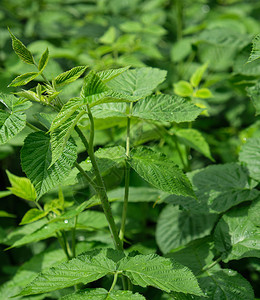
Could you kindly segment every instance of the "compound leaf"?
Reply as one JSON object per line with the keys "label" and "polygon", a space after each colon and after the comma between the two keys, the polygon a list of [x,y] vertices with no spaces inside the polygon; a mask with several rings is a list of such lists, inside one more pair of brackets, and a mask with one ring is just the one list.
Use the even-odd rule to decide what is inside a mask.
{"label": "compound leaf", "polygon": [[80,77],[85,71],[87,68],[87,66],[79,66],[72,68],[72,69],[61,74],[57,76],[54,80],[56,85],[58,86],[62,86],[70,83],[74,81]]}

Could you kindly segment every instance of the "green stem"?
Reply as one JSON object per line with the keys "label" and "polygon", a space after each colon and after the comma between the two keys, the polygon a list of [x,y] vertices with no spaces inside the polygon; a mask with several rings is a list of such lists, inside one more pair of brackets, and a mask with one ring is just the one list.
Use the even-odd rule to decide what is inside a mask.
{"label": "green stem", "polygon": [[39,129],[33,125],[26,121],[26,125],[34,131],[40,131],[40,129]]}
{"label": "green stem", "polygon": [[77,215],[74,220],[75,220],[74,226],[72,230],[72,258],[75,258],[76,256],[76,229],[78,217]]}
{"label": "green stem", "polygon": [[87,105],[88,112],[90,123],[90,131],[89,146],[88,150],[90,159],[92,163],[93,169],[96,177],[97,185],[97,192],[100,198],[102,206],[104,212],[109,225],[109,227],[115,247],[118,250],[123,250],[122,242],[121,241],[119,237],[118,232],[112,213],[110,205],[108,199],[105,186],[98,167],[95,157],[94,152],[94,148],[93,144],[94,140],[94,120],[89,105]]}
{"label": "green stem", "polygon": [[89,144],[86,138],[78,126],[76,124],[75,129],[76,133],[77,132],[79,136],[87,151],[88,151],[89,147]]}
{"label": "green stem", "polygon": [[118,277],[118,272],[117,272],[114,274],[114,278],[110,289],[109,292],[111,292],[114,288],[116,284]]}
{"label": "green stem", "polygon": [[65,243],[64,239],[58,234],[61,234],[60,231],[56,233],[56,236],[58,240],[60,245],[64,252],[68,260],[69,260],[71,259],[69,254],[68,251],[68,250]]}
{"label": "green stem", "polygon": [[213,262],[207,266],[206,266],[201,270],[200,274],[204,272],[205,272],[213,267],[217,264],[223,259],[222,254],[220,257]]}
{"label": "green stem", "polygon": [[76,161],[74,164],[74,165],[80,172],[82,175],[83,176],[84,176],[88,183],[92,186],[94,190],[97,190],[97,185],[95,183],[84,170]]}

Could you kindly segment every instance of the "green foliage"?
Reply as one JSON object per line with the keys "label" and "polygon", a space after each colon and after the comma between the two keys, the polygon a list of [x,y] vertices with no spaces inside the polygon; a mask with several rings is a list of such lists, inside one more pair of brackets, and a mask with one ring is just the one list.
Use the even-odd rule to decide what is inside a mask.
{"label": "green foliage", "polygon": [[45,211],[41,211],[38,209],[34,208],[29,210],[28,210],[24,216],[21,222],[20,221],[20,225],[22,225],[26,224],[31,223],[40,219],[44,217],[49,213]]}
{"label": "green foliage", "polygon": [[252,45],[252,50],[247,62],[247,63],[251,63],[251,62],[260,58],[260,34],[257,34],[254,38],[252,42],[253,46]]}
{"label": "green foliage", "polygon": [[85,71],[87,67],[83,66],[77,66],[79,67],[75,67],[70,70],[63,73],[59,75],[54,79],[56,87],[57,86],[62,86],[70,83],[74,81],[82,75]]}
{"label": "green foliage", "polygon": [[48,62],[49,58],[49,52],[48,47],[45,52],[42,55],[39,62],[38,68],[41,73],[45,68]]}
{"label": "green foliage", "polygon": [[9,87],[13,86],[14,87],[25,85],[36,78],[39,74],[38,72],[28,72],[30,73],[26,73],[15,78],[9,85]]}

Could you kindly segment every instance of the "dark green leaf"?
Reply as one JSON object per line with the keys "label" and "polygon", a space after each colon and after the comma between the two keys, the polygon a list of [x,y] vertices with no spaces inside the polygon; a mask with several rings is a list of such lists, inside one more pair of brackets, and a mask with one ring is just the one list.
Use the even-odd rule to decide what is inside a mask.
{"label": "dark green leaf", "polygon": [[260,58],[260,34],[257,34],[254,38],[252,42],[253,44],[251,53],[249,58],[248,59],[247,63],[249,63],[255,60]]}
{"label": "dark green leaf", "polygon": [[247,92],[249,96],[251,99],[256,111],[256,116],[260,115],[260,81],[258,81],[254,86],[247,88]]}

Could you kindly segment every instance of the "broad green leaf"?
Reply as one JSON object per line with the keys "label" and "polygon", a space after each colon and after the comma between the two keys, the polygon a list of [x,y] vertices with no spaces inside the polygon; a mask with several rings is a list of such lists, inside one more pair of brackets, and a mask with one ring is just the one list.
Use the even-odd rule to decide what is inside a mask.
{"label": "broad green leaf", "polygon": [[129,95],[139,99],[146,96],[150,95],[153,91],[159,84],[163,82],[166,76],[166,71],[154,68],[147,67],[143,68],[129,70],[126,71],[107,83],[108,87],[109,87],[116,91],[120,93]]}
{"label": "broad green leaf", "polygon": [[248,213],[248,217],[252,222],[255,225],[259,227],[260,227],[260,217],[259,219],[260,213],[260,200],[259,198],[252,202],[252,203],[249,209]]}
{"label": "broad green leaf", "polygon": [[163,154],[155,152],[148,148],[140,147],[131,151],[131,156],[129,162],[131,166],[141,177],[154,186],[163,191],[178,195],[189,196],[193,197],[194,193],[191,185],[188,179],[177,165],[176,165],[171,161],[166,158]]}
{"label": "broad green leaf", "polygon": [[116,118],[125,118],[127,117],[126,108],[126,104],[124,103],[104,103],[97,106],[93,107],[92,112],[94,118],[97,119]]}
{"label": "broad green leaf", "polygon": [[196,70],[192,75],[190,79],[190,82],[194,88],[198,87],[205,72],[208,66],[208,63],[206,63],[204,64],[198,68]]}
{"label": "broad green leaf", "polygon": [[197,130],[195,129],[180,129],[175,132],[176,136],[179,141],[187,146],[192,148],[201,153],[206,157],[213,161],[215,160],[212,158],[209,146],[202,134]]}
{"label": "broad green leaf", "polygon": [[1,110],[0,111],[0,145],[6,143],[19,133],[26,125],[26,115],[22,112],[17,112],[11,113],[11,114],[5,111]]}
{"label": "broad green leaf", "polygon": [[97,74],[101,80],[105,83],[109,81],[118,76],[130,68],[128,67],[130,66],[122,68],[115,69],[111,69],[98,72]]}
{"label": "broad green leaf", "polygon": [[248,168],[250,176],[254,179],[258,181],[260,181],[260,138],[252,138],[247,141],[247,143],[243,145],[241,150],[239,154],[239,161],[246,164],[247,169]]}
{"label": "broad green leaf", "polygon": [[7,86],[9,87],[13,86],[14,87],[25,85],[36,78],[39,74],[38,72],[28,72],[30,73],[26,73],[18,76]]}
{"label": "broad green leaf", "polygon": [[15,37],[9,29],[8,29],[10,33],[12,40],[12,45],[13,49],[17,55],[18,55],[21,60],[28,64],[34,64],[34,60],[31,53],[21,41]]}
{"label": "broad green leaf", "polygon": [[257,34],[254,38],[252,42],[253,46],[252,45],[252,50],[248,59],[247,63],[249,63],[255,60],[260,58],[260,34]]}
{"label": "broad green leaf", "polygon": [[0,217],[5,217],[16,218],[16,215],[8,213],[8,212],[1,210],[0,211]]}
{"label": "broad green leaf", "polygon": [[183,97],[187,97],[192,96],[193,92],[193,88],[191,84],[189,82],[182,80],[174,84],[174,93],[178,95]]}
{"label": "broad green leaf", "polygon": [[116,271],[116,264],[119,259],[124,255],[115,251],[116,250],[108,249],[103,250],[96,250],[85,253],[67,262],[58,265],[46,271],[39,274],[35,280],[25,287],[19,295],[23,296],[28,295],[36,294],[56,290],[75,285],[79,283],[87,284],[88,283],[99,279],[103,277],[108,274]]}
{"label": "broad green leaf", "polygon": [[204,99],[207,99],[213,97],[212,93],[211,92],[208,88],[202,88],[197,90],[193,93],[193,97]]}
{"label": "broad green leaf", "polygon": [[167,205],[162,211],[158,219],[156,230],[156,240],[158,245],[160,249],[163,253],[167,253],[172,250],[181,246],[185,245],[189,242],[199,238],[206,237],[204,236],[209,235],[214,226],[217,219],[217,215],[211,214],[193,214],[189,211],[184,210],[180,210],[178,206]]}
{"label": "broad green leaf", "polygon": [[12,192],[10,191],[0,191],[0,198],[3,198],[8,196],[12,194]]}
{"label": "broad green leaf", "polygon": [[29,179],[24,177],[19,177],[15,175],[14,175],[8,171],[6,171],[9,180],[12,186],[13,187],[8,188],[12,193],[18,197],[22,198],[29,201],[35,201],[37,197],[37,195],[35,189],[33,185]]}
{"label": "broad green leaf", "polygon": [[202,293],[195,277],[190,270],[186,267],[170,259],[162,257],[153,253],[148,255],[137,255],[133,257],[127,257],[123,259],[119,262],[118,270],[123,272],[123,274],[130,278],[133,284],[143,286],[141,287],[151,286],[155,287],[167,292],[175,291],[197,295],[202,295]]}
{"label": "broad green leaf", "polygon": [[191,44],[191,39],[189,38],[182,38],[182,39],[173,44],[172,48],[171,49],[171,57],[172,61],[177,62],[181,61],[182,60],[190,53],[192,49]]}
{"label": "broad green leaf", "polygon": [[35,115],[34,113],[34,118],[42,125],[47,129],[50,130],[51,125],[53,121],[57,115],[58,114],[48,113],[36,113]]}
{"label": "broad green leaf", "polygon": [[40,210],[36,208],[33,208],[26,212],[26,213],[23,217],[19,225],[23,225],[26,224],[31,223],[40,219],[44,217],[49,213],[45,211],[40,211]]}
{"label": "broad green leaf", "polygon": [[155,96],[151,96],[141,100],[134,106],[132,114],[133,116],[138,117],[142,119],[154,120],[164,122],[175,122],[177,123],[194,121],[201,112],[202,110],[190,102],[189,102],[182,98],[176,96],[164,95],[159,95]]}
{"label": "broad green leaf", "polygon": [[62,297],[60,300],[145,300],[145,298],[141,295],[137,293],[133,293],[130,291],[122,291],[120,290],[108,292],[108,291],[102,288],[98,288],[94,289],[89,289],[81,290],[73,294],[70,294]]}
{"label": "broad green leaf", "polygon": [[247,92],[254,106],[256,111],[255,115],[257,116],[260,115],[260,81],[258,81],[254,86],[247,88]]}
{"label": "broad green leaf", "polygon": [[39,62],[38,68],[41,73],[45,68],[48,62],[49,58],[49,52],[48,47],[45,52],[42,55]]}
{"label": "broad green leaf", "polygon": [[[217,270],[211,269],[204,273],[198,280],[200,285],[202,289],[205,294],[206,299],[223,300],[221,299],[236,300],[254,300],[254,293],[252,288],[249,282],[238,273],[235,271],[227,269]],[[202,299],[195,296],[194,299]]]}
{"label": "broad green leaf", "polygon": [[85,71],[87,68],[87,66],[79,66],[75,67],[70,70],[63,73],[59,75],[54,79],[55,83],[58,87],[68,84],[74,81],[80,77]]}
{"label": "broad green leaf", "polygon": [[227,262],[231,260],[238,259],[245,257],[256,257],[260,258],[260,229],[252,221],[249,217],[248,212],[249,206],[245,206],[243,207],[238,207],[234,208],[225,214],[221,219],[216,227],[214,234],[215,245],[216,249],[221,252],[226,254],[224,261]]}
{"label": "broad green leaf", "polygon": [[38,199],[44,194],[63,181],[70,172],[75,161],[77,156],[77,148],[73,140],[68,140],[68,141],[61,155],[54,164],[50,166],[51,162],[51,152],[50,137],[46,134],[41,131],[29,134],[24,142],[24,145],[21,151],[21,162],[23,170],[31,181],[35,187],[38,197]]}
{"label": "broad green leaf", "polygon": [[13,95],[6,94],[0,93],[0,102],[6,106],[11,112],[15,112],[27,110],[31,105],[32,104],[28,101],[23,100],[25,99],[18,98]]}

